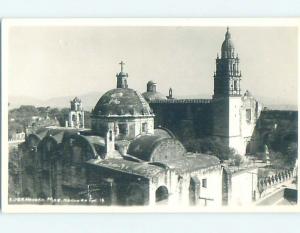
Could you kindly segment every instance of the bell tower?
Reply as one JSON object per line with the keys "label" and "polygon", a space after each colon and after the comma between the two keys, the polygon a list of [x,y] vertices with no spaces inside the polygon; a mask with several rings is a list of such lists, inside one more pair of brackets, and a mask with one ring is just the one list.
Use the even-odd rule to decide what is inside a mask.
{"label": "bell tower", "polygon": [[244,154],[243,150],[241,132],[241,114],[242,100],[240,83],[241,81],[241,72],[239,66],[240,61],[235,51],[234,45],[231,38],[231,34],[228,27],[225,34],[225,38],[221,48],[221,58],[217,54],[216,65],[216,70],[214,74],[214,93],[212,102],[213,122],[213,127],[212,134],[220,139],[228,146],[234,149],[238,154]]}
{"label": "bell tower", "polygon": [[76,97],[71,101],[70,100],[71,109],[70,107],[69,118],[68,116],[69,120],[66,123],[67,128],[68,127],[75,128],[84,128],[84,112],[81,100]]}
{"label": "bell tower", "polygon": [[240,85],[241,79],[241,72],[239,68],[239,59],[237,54],[235,54],[235,50],[228,27],[227,26],[227,31],[225,35],[225,39],[222,45],[221,50],[221,59],[217,54],[216,65],[216,71],[214,74],[214,98],[222,97],[237,96],[241,96],[241,89]]}

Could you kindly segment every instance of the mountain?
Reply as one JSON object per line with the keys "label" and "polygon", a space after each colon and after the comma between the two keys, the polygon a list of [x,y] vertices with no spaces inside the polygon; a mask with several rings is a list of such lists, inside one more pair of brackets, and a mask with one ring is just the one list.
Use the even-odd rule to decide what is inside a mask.
{"label": "mountain", "polygon": [[[70,101],[76,97],[74,96],[68,96],[56,97],[45,100],[40,100],[33,97],[21,96],[9,96],[9,104],[10,104],[9,108],[11,109],[20,107],[22,105],[33,105],[37,107],[43,106],[45,107],[47,106],[61,108],[66,108],[70,107]],[[99,99],[102,95],[102,93],[95,92],[91,92],[83,95],[78,95],[77,97],[82,100],[83,105],[84,109],[90,111],[95,105]]]}
{"label": "mountain", "polygon": [[[61,108],[70,107],[69,101],[76,97],[74,96],[65,96],[52,98],[45,100],[40,100],[33,97],[21,96],[9,96],[10,109],[17,108],[22,105],[33,105],[37,107],[40,106],[47,106]],[[296,110],[298,109],[296,104],[290,104],[284,100],[280,100],[276,98],[261,96],[254,96],[257,100],[261,102],[264,106],[270,109],[279,110]],[[84,109],[90,111],[96,104],[99,99],[103,93],[95,92],[91,92],[89,93],[77,96],[78,98],[82,100]],[[175,98],[195,98],[210,99],[213,97],[207,93],[202,95],[195,95],[175,96]]]}

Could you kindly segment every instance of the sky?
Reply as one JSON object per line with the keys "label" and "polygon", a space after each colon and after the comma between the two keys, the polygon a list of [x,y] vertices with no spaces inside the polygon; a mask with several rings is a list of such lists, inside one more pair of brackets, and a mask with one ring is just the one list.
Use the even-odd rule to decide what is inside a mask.
{"label": "sky", "polygon": [[[119,61],[123,60],[126,64],[124,70],[129,74],[128,81],[129,87],[142,92],[146,91],[146,83],[150,80],[157,82],[157,90],[167,95],[168,89],[172,86],[174,96],[196,96],[211,97],[213,93],[213,73],[215,69],[215,59],[220,52],[226,29],[225,27],[112,27],[90,26],[14,26],[9,29],[8,42],[8,96],[25,96],[45,100],[53,97],[82,95],[92,92],[102,93],[116,87],[116,73],[120,71]],[[297,27],[230,27],[231,36],[240,60],[240,68],[242,72],[242,87],[244,91],[248,90],[256,97],[271,99],[274,103],[297,104],[297,39]]]}

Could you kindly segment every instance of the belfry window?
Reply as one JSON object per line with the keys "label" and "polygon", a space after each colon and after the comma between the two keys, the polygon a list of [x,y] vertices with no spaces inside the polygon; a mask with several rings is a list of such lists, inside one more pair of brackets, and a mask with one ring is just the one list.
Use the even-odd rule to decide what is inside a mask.
{"label": "belfry window", "polygon": [[203,188],[207,188],[207,179],[202,179],[202,186]]}
{"label": "belfry window", "polygon": [[236,91],[238,87],[237,86],[237,81],[235,79],[234,84],[234,90]]}
{"label": "belfry window", "polygon": [[246,109],[246,119],[247,123],[250,123],[251,121],[251,109]]}
{"label": "belfry window", "polygon": [[112,131],[110,129],[109,134],[109,141],[112,141]]}

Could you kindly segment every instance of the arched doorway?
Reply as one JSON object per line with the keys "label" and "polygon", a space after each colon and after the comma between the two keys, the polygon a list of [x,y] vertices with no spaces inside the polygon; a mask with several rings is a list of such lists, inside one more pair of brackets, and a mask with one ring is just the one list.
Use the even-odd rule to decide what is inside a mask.
{"label": "arched doorway", "polygon": [[156,199],[156,203],[165,204],[167,203],[169,195],[167,187],[163,186],[161,186],[156,190],[155,195]]}
{"label": "arched doorway", "polygon": [[198,178],[196,177],[191,177],[190,182],[189,191],[189,195],[190,205],[196,205],[199,197],[200,187],[200,182]]}

